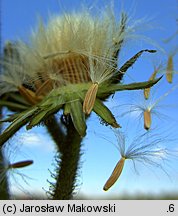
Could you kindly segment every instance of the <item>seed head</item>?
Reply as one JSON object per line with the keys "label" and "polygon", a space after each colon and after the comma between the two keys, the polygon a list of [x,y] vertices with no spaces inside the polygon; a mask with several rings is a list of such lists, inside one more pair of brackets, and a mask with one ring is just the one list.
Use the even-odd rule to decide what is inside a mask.
{"label": "seed head", "polygon": [[[158,80],[140,83],[136,83],[125,85],[119,84],[123,75],[135,62],[140,57],[143,52],[155,53],[155,50],[142,50],[129,60],[118,70],[118,56],[129,34],[134,31],[128,24],[128,18],[125,12],[121,13],[119,22],[112,9],[101,12],[98,16],[91,16],[87,10],[79,13],[64,14],[63,16],[57,16],[50,19],[46,26],[40,19],[37,30],[33,31],[29,43],[25,43],[21,41],[15,42],[9,42],[4,49],[4,55],[2,61],[3,70],[0,76],[0,94],[8,94],[15,91],[19,93],[24,100],[28,102],[29,106],[34,106],[15,119],[10,127],[11,134],[24,124],[31,121],[27,128],[34,126],[48,116],[64,108],[66,103],[70,108],[68,110],[76,129],[82,137],[85,135],[86,126],[85,119],[85,115],[89,115],[93,111],[99,114],[102,119],[112,126],[119,127],[119,125],[110,111],[105,106],[102,102],[110,95],[119,90],[128,90],[141,89],[154,85]],[[102,110],[98,111],[97,99],[102,100],[98,103]],[[7,140],[10,135],[6,134],[1,140]],[[26,121],[23,116],[30,118]],[[79,111],[74,112],[73,107]],[[108,116],[111,116],[111,120],[109,120]]]}

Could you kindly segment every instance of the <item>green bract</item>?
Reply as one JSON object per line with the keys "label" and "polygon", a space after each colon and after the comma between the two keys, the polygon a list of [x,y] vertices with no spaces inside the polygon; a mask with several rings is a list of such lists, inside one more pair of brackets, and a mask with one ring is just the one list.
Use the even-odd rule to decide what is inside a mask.
{"label": "green bract", "polygon": [[[72,120],[75,127],[78,132],[81,136],[84,136],[86,132],[86,125],[85,116],[82,110],[82,103],[84,99],[85,94],[89,85],[76,84],[74,85],[70,85],[70,87],[62,87],[64,88],[54,90],[47,96],[38,104],[33,107],[27,108],[27,110],[15,115],[9,119],[7,119],[8,122],[12,122],[10,126],[6,129],[0,137],[0,142],[1,146],[5,142],[21,127],[27,123],[27,129],[30,129],[46,119],[50,115],[55,113],[64,108],[64,105],[68,107],[67,109],[66,115],[71,115]],[[118,84],[113,84],[107,88],[101,86],[101,89],[99,88],[97,96],[98,98],[102,98],[106,94],[110,94],[116,91],[131,90],[142,89],[150,87],[158,82],[160,78],[153,81],[135,83],[131,84],[124,85]],[[105,123],[114,127],[120,127],[113,115],[111,111],[104,105],[100,99],[96,99],[93,110],[97,115],[101,117]]]}

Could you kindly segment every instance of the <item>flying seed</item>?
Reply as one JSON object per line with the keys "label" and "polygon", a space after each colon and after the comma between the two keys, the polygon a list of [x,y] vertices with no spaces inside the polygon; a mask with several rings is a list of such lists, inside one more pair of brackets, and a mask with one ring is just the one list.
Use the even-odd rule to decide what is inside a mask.
{"label": "flying seed", "polygon": [[113,184],[117,181],[121,174],[125,163],[126,158],[124,157],[122,157],[118,162],[115,167],[111,175],[105,184],[103,188],[103,190],[107,191]]}
{"label": "flying seed", "polygon": [[9,163],[8,169],[17,169],[15,168],[19,169],[17,168],[22,168],[30,165],[34,163],[33,162],[32,160],[25,160],[27,161],[22,161],[10,164]]}
{"label": "flying seed", "polygon": [[166,78],[169,83],[172,83],[173,75],[173,57],[171,54],[168,58],[167,66],[166,73]]}
{"label": "flying seed", "polygon": [[[150,94],[151,87],[149,88],[144,89],[144,98],[147,100],[149,98]],[[155,79],[158,72],[158,68],[155,68],[155,69],[150,78],[149,77],[149,81],[151,81]]]}
{"label": "flying seed", "polygon": [[147,130],[149,130],[151,125],[151,116],[150,109],[149,111],[148,109],[144,111],[144,128]]}
{"label": "flying seed", "polygon": [[88,90],[85,96],[84,102],[83,105],[83,112],[87,114],[88,115],[90,114],[94,106],[95,102],[98,89],[98,85],[99,87],[98,83],[93,83],[91,87]]}

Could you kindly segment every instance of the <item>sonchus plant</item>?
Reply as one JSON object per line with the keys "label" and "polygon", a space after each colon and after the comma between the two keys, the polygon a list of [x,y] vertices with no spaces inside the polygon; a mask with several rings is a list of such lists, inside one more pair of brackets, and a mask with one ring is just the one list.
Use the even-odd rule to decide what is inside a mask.
{"label": "sonchus plant", "polygon": [[[93,110],[107,125],[116,128],[121,127],[110,110],[104,105],[104,101],[111,95],[118,91],[150,88],[160,80],[154,79],[149,81],[136,83],[126,84],[121,83],[123,76],[144,52],[153,53],[157,51],[147,49],[141,50],[132,57],[123,65],[119,66],[120,61],[119,55],[125,42],[132,36],[135,30],[133,26],[129,25],[127,14],[122,12],[119,21],[110,8],[97,16],[93,16],[86,10],[80,13],[66,14],[62,16],[52,17],[47,25],[43,24],[42,20],[39,21],[38,27],[32,34],[28,44],[22,41],[12,42],[7,42],[4,48],[4,54],[1,59],[2,71],[0,75],[0,106],[6,106],[16,113],[2,120],[1,122],[10,122],[10,124],[3,132],[0,136],[0,147],[19,130],[24,124],[28,130],[43,122],[47,127],[48,131],[56,144],[60,159],[57,159],[56,176],[55,174],[56,183],[51,183],[51,194],[54,199],[70,199],[75,186],[75,182],[80,156],[80,152],[82,139],[86,134],[86,120]],[[54,116],[61,109],[63,113],[59,124]],[[64,125],[66,130],[63,130]]]}
{"label": "sonchus plant", "polygon": [[[7,119],[11,124],[0,137],[0,144],[3,145],[19,128],[28,123],[27,128],[28,130],[43,121],[49,116],[62,109],[64,110],[64,115],[70,115],[75,128],[82,137],[86,135],[86,122],[85,118],[93,111],[109,125],[115,128],[120,127],[112,113],[103,103],[104,100],[117,91],[142,89],[152,87],[159,79],[146,82],[134,83],[125,85],[120,83],[124,74],[144,52],[154,53],[156,51],[146,49],[139,52],[130,59],[122,66],[118,69],[118,57],[125,39],[129,38],[129,33],[132,27],[128,26],[126,13],[122,13],[119,23],[116,19],[111,11],[105,12],[99,17],[93,17],[86,11],[79,14],[66,14],[61,17],[56,17],[52,18],[46,27],[41,20],[37,30],[33,32],[31,39],[29,44],[19,41],[15,43],[8,42],[5,47],[4,56],[1,62],[3,66],[3,70],[0,76],[1,103],[15,109],[25,110]],[[7,98],[8,93],[13,100],[8,101]],[[18,91],[19,95],[11,94]]]}

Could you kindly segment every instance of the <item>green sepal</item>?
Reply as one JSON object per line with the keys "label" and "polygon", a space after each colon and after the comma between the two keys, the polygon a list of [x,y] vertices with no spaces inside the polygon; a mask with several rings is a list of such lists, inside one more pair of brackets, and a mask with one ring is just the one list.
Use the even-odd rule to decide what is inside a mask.
{"label": "green sepal", "polygon": [[11,115],[8,117],[4,119],[2,119],[0,120],[0,124],[6,122],[11,122],[15,120],[15,119],[20,115],[16,113],[16,114]]}
{"label": "green sepal", "polygon": [[86,127],[87,129],[86,125],[85,116],[83,112],[83,109],[82,104],[80,100],[75,100],[70,103],[70,112],[71,118],[75,128],[78,132],[81,137],[84,137],[86,134]]}
{"label": "green sepal", "polygon": [[56,98],[56,101],[52,100],[52,98],[47,98],[47,100],[43,99],[45,100],[43,101],[38,105],[38,109],[35,115],[31,118],[30,123],[26,126],[27,130],[28,130],[37,125],[47,117],[51,114],[55,113],[55,112],[59,111],[59,110],[63,105],[65,101],[63,97],[64,96],[60,96]]}
{"label": "green sepal", "polygon": [[70,114],[70,106],[71,108],[70,103],[66,103],[64,106],[64,110],[63,114],[66,115]]}
{"label": "green sepal", "polygon": [[[100,97],[102,97],[109,93],[110,94],[115,93],[117,91],[132,90],[136,90],[143,89],[151,87],[157,83],[163,76],[161,76],[161,77],[157,79],[144,82],[139,82],[128,84],[109,84],[103,85],[103,86],[99,88],[97,96]],[[107,89],[107,94],[106,91],[106,87]]]}
{"label": "green sepal", "polygon": [[39,111],[38,114],[35,115],[30,122],[26,127],[27,131],[28,130],[37,125],[41,122],[49,111],[50,110],[45,109],[47,110]]}
{"label": "green sepal", "polygon": [[117,122],[114,116],[110,110],[103,104],[101,100],[97,99],[95,101],[95,106],[94,104],[93,110],[96,114],[100,116],[105,123],[110,125],[115,128],[117,128],[121,127]]}
{"label": "green sepal", "polygon": [[11,109],[17,109],[24,110],[28,109],[28,106],[21,104],[13,102],[5,101],[6,100],[1,100],[0,103],[0,107],[6,106],[7,107]]}
{"label": "green sepal", "polygon": [[1,146],[11,137],[23,126],[28,122],[30,117],[36,112],[37,108],[38,107],[34,107],[29,110],[23,112],[18,115],[12,122],[3,132],[0,136],[0,146]]}
{"label": "green sepal", "polygon": [[156,51],[157,50],[153,50],[145,49],[146,50],[142,50],[137,53],[132,57],[125,63],[124,64],[119,70],[120,73],[123,74],[133,65],[142,54],[144,52],[155,53]]}
{"label": "green sepal", "polygon": [[29,107],[32,105],[24,99],[20,94],[16,92],[11,92],[13,93],[7,93],[7,96],[11,98],[15,101],[19,103],[17,104],[25,105]]}

